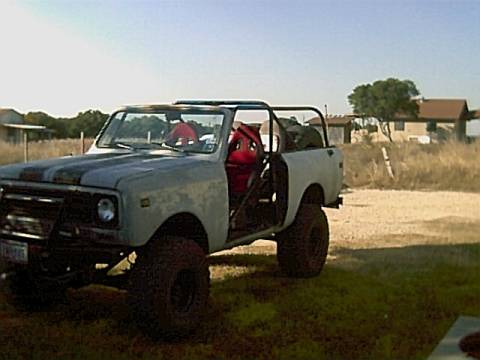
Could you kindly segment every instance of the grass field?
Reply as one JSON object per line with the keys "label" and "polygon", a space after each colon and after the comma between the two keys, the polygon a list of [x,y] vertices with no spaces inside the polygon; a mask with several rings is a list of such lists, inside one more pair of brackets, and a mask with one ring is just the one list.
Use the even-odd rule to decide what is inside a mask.
{"label": "grass field", "polygon": [[[377,144],[347,144],[339,146],[344,153],[345,161],[345,183],[351,188],[365,188],[442,190],[468,191],[480,192],[480,160],[480,140],[472,144],[466,144],[453,142],[449,143],[424,145],[411,143]],[[70,155],[78,155],[80,151],[80,141],[76,139],[43,141],[29,143],[29,160],[35,160]],[[15,146],[0,142],[0,165],[23,161],[23,147],[19,145]],[[390,179],[385,167],[381,151],[382,145],[387,147],[395,175],[395,179]],[[93,139],[86,139],[86,150],[91,145]]]}
{"label": "grass field", "polygon": [[[66,139],[62,140],[43,141],[35,142],[29,142],[29,161],[72,155],[79,155],[81,152],[81,144],[79,139]],[[14,145],[3,142],[0,142],[0,165],[20,162],[24,162],[24,149],[23,145]],[[85,142],[86,150],[94,140],[90,139],[86,139]]]}
{"label": "grass field", "polygon": [[[349,186],[355,188],[359,187],[413,190],[411,189],[470,191],[480,192],[480,145],[480,141],[470,144],[451,142],[436,144],[394,143],[390,144],[346,144],[340,146],[344,153],[345,159],[345,183]],[[388,176],[381,151],[382,146],[386,147],[390,158],[395,176],[393,180]]]}
{"label": "grass field", "polygon": [[[267,242],[211,257],[212,286],[209,308],[204,321],[192,337],[175,343],[154,341],[142,335],[132,323],[125,303],[125,293],[111,288],[93,286],[70,292],[67,303],[48,311],[37,313],[19,313],[0,300],[0,359],[25,358],[48,359],[54,357],[83,358],[234,359],[423,359],[430,353],[459,315],[480,316],[480,245],[478,239],[480,227],[480,215],[469,210],[480,198],[478,194],[428,193],[424,201],[435,206],[435,211],[427,211],[419,200],[424,198],[423,193],[360,191],[345,195],[345,209],[328,211],[332,234],[330,255],[323,273],[315,279],[288,279],[279,272],[274,254],[275,246]],[[407,209],[397,202],[399,198],[405,199],[409,212],[400,217]],[[442,208],[435,205],[445,200],[449,202]],[[369,226],[374,216],[376,224]],[[391,209],[390,215],[384,209]]]}

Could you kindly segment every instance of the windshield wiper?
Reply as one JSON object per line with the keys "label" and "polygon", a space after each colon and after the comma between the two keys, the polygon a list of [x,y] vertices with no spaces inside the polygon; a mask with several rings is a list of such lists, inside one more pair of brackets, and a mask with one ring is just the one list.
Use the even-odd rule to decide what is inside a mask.
{"label": "windshield wiper", "polygon": [[128,149],[131,150],[135,150],[135,147],[129,144],[128,144],[121,142],[116,142],[112,144],[114,146],[118,148]]}
{"label": "windshield wiper", "polygon": [[153,144],[159,146],[160,149],[172,150],[173,151],[184,153],[186,153],[186,151],[184,149],[175,147],[176,146],[169,145],[168,143],[164,142],[150,142],[150,144]]}

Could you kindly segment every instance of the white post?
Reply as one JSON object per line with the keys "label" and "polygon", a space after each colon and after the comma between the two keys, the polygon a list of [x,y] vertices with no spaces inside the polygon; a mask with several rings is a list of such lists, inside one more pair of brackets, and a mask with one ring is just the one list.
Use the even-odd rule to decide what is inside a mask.
{"label": "white post", "polygon": [[28,162],[28,133],[25,129],[23,132],[23,136],[24,154],[24,162]]}
{"label": "white post", "polygon": [[147,143],[150,144],[151,142],[151,131],[148,131],[147,134]]}
{"label": "white post", "polygon": [[81,150],[81,154],[84,154],[85,152],[85,143],[84,134],[83,130],[80,134]]}
{"label": "white post", "polygon": [[388,174],[390,177],[390,178],[394,179],[394,176],[393,171],[391,165],[390,159],[389,159],[387,151],[385,147],[382,147],[382,152],[383,156],[386,166]]}

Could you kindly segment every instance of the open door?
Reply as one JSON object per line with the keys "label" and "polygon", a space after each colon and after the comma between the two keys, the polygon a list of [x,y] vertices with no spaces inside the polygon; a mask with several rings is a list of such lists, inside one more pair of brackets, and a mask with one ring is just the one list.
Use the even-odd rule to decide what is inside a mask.
{"label": "open door", "polygon": [[283,220],[286,212],[288,181],[287,167],[282,161],[280,152],[283,147],[283,139],[278,132],[279,126],[272,111],[268,109],[262,109],[266,116],[261,119],[258,115],[258,106],[250,110],[257,113],[253,121],[249,121],[252,116],[248,117],[244,115],[249,110],[243,107],[235,115],[235,119],[230,138],[227,159],[225,164],[229,183],[230,224],[229,233],[229,240],[232,241],[248,235],[264,231],[277,225]]}

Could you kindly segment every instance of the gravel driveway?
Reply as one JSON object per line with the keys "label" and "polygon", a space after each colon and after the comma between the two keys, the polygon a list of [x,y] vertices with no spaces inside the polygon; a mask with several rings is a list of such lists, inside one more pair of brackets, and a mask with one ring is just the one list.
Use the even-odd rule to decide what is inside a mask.
{"label": "gravel driveway", "polygon": [[[330,238],[331,250],[339,247],[352,249],[361,248],[392,247],[397,246],[448,243],[480,242],[480,193],[409,191],[379,190],[352,190],[342,195],[344,199],[344,206],[339,209],[326,209],[330,225]],[[249,246],[240,247],[223,253],[275,253],[276,246],[273,242],[260,240]],[[458,236],[452,237],[451,232],[452,228],[467,228],[471,231],[476,230],[479,234],[478,238],[470,236],[460,240]]]}

